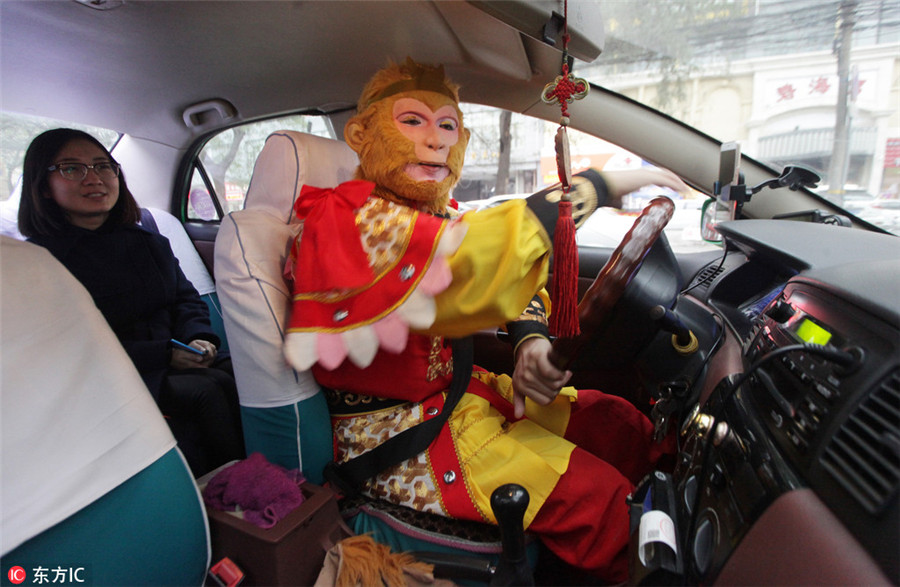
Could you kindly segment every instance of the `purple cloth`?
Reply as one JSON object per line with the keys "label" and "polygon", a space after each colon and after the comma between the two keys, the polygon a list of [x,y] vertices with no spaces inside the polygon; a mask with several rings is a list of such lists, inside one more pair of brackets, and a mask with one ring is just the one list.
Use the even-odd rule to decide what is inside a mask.
{"label": "purple cloth", "polygon": [[243,512],[245,520],[262,528],[270,528],[301,504],[304,498],[299,486],[305,480],[298,470],[289,471],[277,465],[268,462],[261,453],[253,453],[245,460],[238,462],[215,475],[208,483],[202,493],[205,502],[208,507],[221,511],[234,511],[239,507]]}

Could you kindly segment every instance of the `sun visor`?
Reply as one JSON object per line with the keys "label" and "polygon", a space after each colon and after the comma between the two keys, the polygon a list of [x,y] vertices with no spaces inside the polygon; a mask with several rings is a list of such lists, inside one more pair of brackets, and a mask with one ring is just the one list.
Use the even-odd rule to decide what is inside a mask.
{"label": "sun visor", "polygon": [[[484,0],[468,0],[468,3],[528,36],[562,49],[563,20],[562,15],[562,3],[556,0],[515,0],[500,2]],[[589,63],[594,61],[602,52],[605,38],[601,12],[598,4],[593,2],[571,2],[568,6],[569,53],[576,58]]]}

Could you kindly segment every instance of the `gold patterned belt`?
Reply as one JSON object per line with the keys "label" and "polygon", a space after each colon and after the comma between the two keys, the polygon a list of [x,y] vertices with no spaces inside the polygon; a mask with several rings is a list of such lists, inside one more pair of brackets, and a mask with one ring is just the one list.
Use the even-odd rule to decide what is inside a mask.
{"label": "gold patterned belt", "polygon": [[329,411],[332,415],[344,416],[364,413],[386,409],[409,403],[409,400],[385,398],[344,391],[323,388],[328,405]]}

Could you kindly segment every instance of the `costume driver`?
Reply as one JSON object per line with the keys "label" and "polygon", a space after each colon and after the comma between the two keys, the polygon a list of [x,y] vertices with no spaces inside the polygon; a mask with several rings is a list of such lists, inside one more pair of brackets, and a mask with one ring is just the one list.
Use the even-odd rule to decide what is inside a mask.
{"label": "costume driver", "polygon": [[[626,496],[669,447],[652,442],[653,425],[626,400],[596,392],[563,388],[572,374],[558,369],[548,359],[546,278],[551,245],[545,228],[521,199],[485,210],[458,215],[451,204],[450,191],[459,179],[469,135],[458,105],[458,90],[439,69],[408,61],[380,70],[363,89],[356,114],[345,127],[345,140],[360,157],[356,179],[329,190],[304,187],[294,209],[304,225],[292,248],[293,309],[284,352],[294,369],[310,369],[320,384],[333,391],[332,419],[337,462],[348,460],[442,411],[454,368],[449,339],[505,324],[511,336],[517,364],[512,378],[475,368],[464,394],[428,450],[365,481],[363,492],[409,507],[456,518],[496,523],[488,499],[502,483],[519,483],[531,496],[523,523],[561,559],[616,583],[626,579],[629,521]],[[621,195],[649,182],[681,189],[686,186],[665,171],[653,175],[602,175],[595,172],[590,184],[595,206],[620,202]]]}

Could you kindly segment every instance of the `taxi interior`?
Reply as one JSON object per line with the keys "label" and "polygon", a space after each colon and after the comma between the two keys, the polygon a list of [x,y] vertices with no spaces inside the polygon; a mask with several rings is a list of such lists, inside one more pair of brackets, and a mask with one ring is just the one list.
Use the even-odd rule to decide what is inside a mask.
{"label": "taxi interior", "polygon": [[[637,498],[667,511],[676,528],[676,549],[660,547],[643,562],[634,543],[630,582],[641,584],[896,584],[900,578],[898,490],[900,479],[900,240],[849,214],[847,226],[773,218],[815,210],[826,216],[846,212],[804,187],[776,181],[783,173],[745,156],[740,159],[745,189],[770,182],[744,204],[740,218],[718,224],[722,246],[707,252],[674,253],[662,232],[651,236],[646,252],[628,272],[626,287],[594,337],[581,343],[572,361],[576,385],[621,393],[648,411],[660,425],[679,428],[680,446],[676,466],[639,487]],[[562,4],[555,2],[417,1],[137,2],[126,0],[0,2],[2,110],[112,129],[122,133],[113,150],[140,205],[170,211],[180,222],[212,276],[216,235],[225,212],[220,201],[211,221],[188,217],[188,197],[204,143],[224,129],[275,116],[299,114],[319,117],[339,141],[363,83],[390,59],[440,63],[460,86],[465,100],[555,122],[559,110],[540,102],[541,90],[559,72]],[[595,84],[574,108],[571,127],[623,146],[654,164],[674,171],[695,190],[711,198],[720,173],[721,141]],[[604,22],[594,2],[569,3],[570,52],[577,64],[602,59]],[[510,371],[509,347],[493,331],[478,334],[475,363],[500,373]],[[616,262],[612,246],[580,248],[580,292],[587,292],[607,262]],[[696,348],[686,353],[677,342],[683,336],[696,338]]]}

